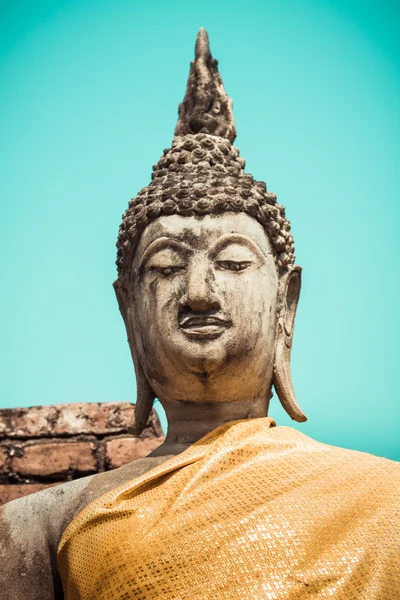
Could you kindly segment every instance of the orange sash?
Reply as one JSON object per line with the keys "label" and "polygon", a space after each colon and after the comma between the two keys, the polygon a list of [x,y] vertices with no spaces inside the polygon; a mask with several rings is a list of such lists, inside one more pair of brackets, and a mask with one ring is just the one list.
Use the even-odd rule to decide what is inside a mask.
{"label": "orange sash", "polygon": [[329,446],[315,441],[289,427],[275,427],[271,418],[232,422],[216,429],[184,452],[141,476],[105,494],[86,507],[68,526],[59,544],[58,561],[66,600],[259,600],[339,599],[344,600],[400,600],[400,464],[367,454]]}

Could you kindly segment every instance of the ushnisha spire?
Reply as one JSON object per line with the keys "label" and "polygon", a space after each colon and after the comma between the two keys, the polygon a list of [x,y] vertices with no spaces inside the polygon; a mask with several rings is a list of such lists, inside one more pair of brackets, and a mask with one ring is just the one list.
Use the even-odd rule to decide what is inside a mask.
{"label": "ushnisha spire", "polygon": [[232,109],[232,101],[226,93],[218,69],[218,61],[211,56],[208,34],[205,29],[201,27],[197,37],[195,51],[195,60],[191,62],[190,70],[185,97],[179,108],[179,118],[175,130],[175,136],[181,136],[189,134],[205,133],[228,139],[232,144],[236,137],[236,131]]}

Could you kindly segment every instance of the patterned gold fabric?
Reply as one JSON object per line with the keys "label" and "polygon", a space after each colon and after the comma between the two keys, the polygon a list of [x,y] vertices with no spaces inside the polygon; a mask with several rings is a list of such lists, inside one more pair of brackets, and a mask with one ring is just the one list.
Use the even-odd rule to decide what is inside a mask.
{"label": "patterned gold fabric", "polygon": [[58,559],[66,600],[143,600],[156,599],[179,600],[300,600],[304,599],[389,600],[400,599],[399,563],[400,559],[400,463],[319,443],[289,427],[276,427],[270,418],[231,422],[217,429],[184,452],[140,477],[104,495],[83,510],[66,529],[59,546]]}

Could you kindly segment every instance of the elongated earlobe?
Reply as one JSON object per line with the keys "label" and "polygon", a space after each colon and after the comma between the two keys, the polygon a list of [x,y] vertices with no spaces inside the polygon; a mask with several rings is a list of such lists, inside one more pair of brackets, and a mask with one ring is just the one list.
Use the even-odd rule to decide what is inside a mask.
{"label": "elongated earlobe", "polygon": [[149,384],[138,359],[135,363],[135,368],[137,387],[137,395],[134,414],[134,418],[132,423],[128,428],[128,432],[134,436],[139,437],[145,428],[152,409],[155,396]]}
{"label": "elongated earlobe", "polygon": [[114,283],[114,287],[118,302],[120,311],[124,321],[127,332],[128,340],[135,369],[137,388],[137,395],[133,420],[131,424],[128,428],[128,432],[134,436],[139,437],[145,428],[153,406],[155,395],[150,386],[143,370],[136,348],[134,336],[132,328],[129,322],[127,307],[127,291],[118,280]]}
{"label": "elongated earlobe", "polygon": [[302,411],[297,403],[293,387],[290,365],[290,359],[294,328],[294,323],[301,285],[301,267],[295,266],[288,274],[282,284],[281,309],[279,315],[277,327],[277,335],[275,347],[275,351],[273,383],[282,406],[292,419],[298,422],[303,422],[307,420],[306,416]]}

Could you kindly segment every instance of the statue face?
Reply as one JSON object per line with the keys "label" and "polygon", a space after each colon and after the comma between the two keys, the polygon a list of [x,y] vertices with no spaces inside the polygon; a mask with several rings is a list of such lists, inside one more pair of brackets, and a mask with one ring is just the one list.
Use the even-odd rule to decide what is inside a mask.
{"label": "statue face", "polygon": [[127,323],[145,374],[152,388],[161,401],[225,402],[260,397],[269,393],[272,377],[276,324],[278,277],[268,238],[259,222],[244,213],[228,213],[223,215],[198,217],[174,215],[160,217],[149,225],[143,233],[135,254]]}

